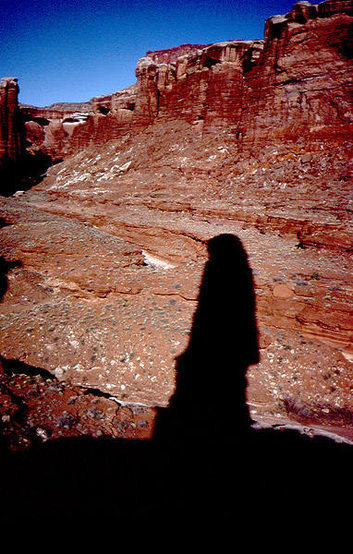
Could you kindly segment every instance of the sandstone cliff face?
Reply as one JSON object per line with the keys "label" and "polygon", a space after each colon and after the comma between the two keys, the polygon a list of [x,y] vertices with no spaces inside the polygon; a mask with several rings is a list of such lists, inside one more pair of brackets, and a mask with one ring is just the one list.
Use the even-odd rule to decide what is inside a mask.
{"label": "sandstone cliff face", "polygon": [[139,125],[147,125],[159,120],[184,119],[189,122],[201,120],[204,132],[212,132],[216,126],[234,133],[242,147],[270,142],[295,139],[304,133],[310,133],[311,138],[332,138],[336,134],[349,136],[352,131],[352,7],[350,2],[327,2],[317,5],[311,5],[307,2],[299,2],[287,16],[275,16],[266,22],[265,41],[243,42],[235,41],[216,44],[180,56],[175,60],[160,63],[161,55],[155,57],[151,54],[139,61],[136,72],[138,89],[134,122]]}
{"label": "sandstone cliff face", "polygon": [[20,151],[18,146],[21,134],[26,137],[28,154],[41,152],[55,162],[92,144],[102,144],[109,140],[124,136],[132,129],[136,132],[160,121],[184,120],[197,126],[200,132],[206,133],[221,129],[235,136],[239,150],[286,140],[294,140],[306,133],[309,140],[332,140],[336,137],[351,136],[353,123],[352,94],[352,6],[349,0],[339,2],[329,0],[317,5],[300,1],[286,16],[274,16],[265,23],[265,40],[249,41],[230,41],[209,45],[185,45],[163,51],[149,52],[138,62],[136,70],[137,83],[127,89],[77,105],[60,104],[47,108],[21,107],[23,124],[15,114],[17,84],[4,85],[2,98],[3,112],[2,149],[8,148],[12,156],[19,156]]}
{"label": "sandstone cliff face", "polygon": [[241,116],[241,110],[243,91],[243,73],[242,66],[246,57],[251,64],[263,47],[263,41],[246,42],[242,41],[231,41],[208,46],[201,50],[195,49],[167,63],[159,63],[160,55],[154,58],[153,53],[141,59],[138,63],[136,71],[137,81],[137,98],[134,119],[135,124],[139,126],[145,126],[159,120],[168,121],[175,119],[183,119],[189,122],[205,122],[206,127],[215,127],[218,120],[224,126],[238,122]]}
{"label": "sandstone cliff face", "polygon": [[[352,243],[352,2],[326,2],[317,6],[300,1],[287,16],[277,16],[267,21],[265,41],[232,41],[206,46],[187,46],[146,55],[137,65],[137,84],[124,91],[91,100],[88,107],[21,108],[33,150],[45,149],[54,159],[65,158],[50,169],[45,179],[26,193],[1,201],[3,273],[3,298],[0,309],[4,434],[21,436],[26,445],[32,438],[101,433],[129,437],[152,436],[155,407],[167,406],[175,390],[176,360],[187,348],[207,253],[207,240],[228,232],[241,239],[254,275],[260,361],[249,368],[247,396],[252,416],[256,421],[300,421],[315,432],[324,429],[352,439],[352,363],[353,355],[351,261]],[[202,383],[206,404],[213,397],[219,403],[229,387],[221,368],[216,367],[210,383]],[[20,399],[29,408],[20,432],[17,423],[21,409]]]}
{"label": "sandstone cliff face", "polygon": [[273,143],[274,139],[280,140],[294,140],[299,136],[307,134],[313,142],[316,138],[334,140],[335,137],[351,136],[353,122],[352,103],[352,50],[349,44],[352,31],[352,9],[349,3],[326,2],[317,6],[311,6],[307,3],[299,3],[286,17],[275,17],[267,21],[265,32],[265,48],[259,62],[246,76],[246,102],[241,126],[245,141],[260,144],[264,141]]}
{"label": "sandstone cliff face", "polygon": [[131,129],[132,112],[135,104],[135,86],[103,97],[92,98],[90,102],[80,103],[57,104],[42,108],[18,104],[18,90],[17,79],[2,79],[1,98],[1,118],[0,122],[1,144],[0,171],[2,171],[2,182],[10,185],[2,189],[3,193],[8,194],[19,188],[24,188],[35,183],[48,166],[91,144],[101,144],[111,139],[122,136]]}
{"label": "sandstone cliff face", "polygon": [[135,103],[134,85],[125,90],[101,97],[92,98],[90,102],[79,104],[59,104],[44,108],[38,108],[31,106],[24,106],[20,108],[25,122],[25,135],[29,144],[28,148],[29,152],[40,150],[49,156],[55,162],[87,145],[104,143],[108,140],[124,134],[130,129],[132,113]]}
{"label": "sandstone cliff face", "polygon": [[17,131],[18,127],[18,102],[17,98],[19,89],[16,78],[2,78],[0,85],[0,162],[4,163],[4,159],[16,161],[18,158],[21,150],[19,136]]}

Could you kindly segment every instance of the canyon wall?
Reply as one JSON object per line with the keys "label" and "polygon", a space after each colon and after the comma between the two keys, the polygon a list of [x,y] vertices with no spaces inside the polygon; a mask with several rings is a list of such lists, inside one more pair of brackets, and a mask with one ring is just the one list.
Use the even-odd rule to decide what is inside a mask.
{"label": "canyon wall", "polygon": [[55,162],[89,144],[103,143],[127,132],[131,126],[131,114],[135,104],[134,85],[122,91],[100,97],[96,97],[85,103],[62,103],[43,108],[38,108],[31,106],[19,106],[24,126],[28,152],[41,151],[47,154]]}
{"label": "canyon wall", "polygon": [[170,120],[183,118],[188,121],[202,121],[203,132],[213,132],[217,127],[232,131],[240,142],[248,146],[255,143],[294,140],[304,133],[309,133],[313,141],[317,137],[349,136],[352,131],[353,116],[352,104],[352,6],[350,2],[328,2],[313,6],[306,2],[299,2],[288,15],[271,17],[265,24],[265,41],[230,41],[209,46],[184,55],[166,63],[150,55],[140,60],[137,66],[137,99],[134,120],[137,125],[147,125],[157,120]]}
{"label": "canyon wall", "polygon": [[18,110],[18,93],[19,89],[16,78],[10,78],[2,78],[0,84],[0,163],[4,163],[11,160],[16,161],[20,154],[21,148],[20,144],[19,125],[18,119],[19,115]]}
{"label": "canyon wall", "polygon": [[[80,104],[56,104],[47,108],[16,106],[17,85],[14,79],[7,80],[2,94],[2,153],[27,160],[42,155],[56,162],[37,185],[0,201],[1,244],[0,365],[2,431],[19,444],[81,434],[137,438],[152,436],[155,408],[167,407],[175,391],[178,362],[188,346],[210,239],[221,234],[235,234],[242,243],[253,272],[259,342],[259,362],[248,369],[247,401],[255,422],[300,421],[311,433],[324,429],[353,441],[352,361],[353,357],[352,303],[352,84],[353,1],[327,2],[317,5],[301,2],[287,15],[267,20],[264,40],[223,42],[210,45],[185,45],[164,51],[150,52],[137,63],[137,83],[127,89]],[[226,363],[217,361],[207,383],[200,374],[200,403],[217,418],[224,404],[232,405],[232,383]],[[242,297],[241,284],[229,293]],[[235,363],[232,344],[228,367]]]}
{"label": "canyon wall", "polygon": [[212,133],[224,128],[237,139],[239,151],[286,140],[294,141],[303,134],[311,141],[324,139],[330,141],[351,135],[353,126],[352,87],[352,32],[353,10],[351,0],[339,1],[329,0],[317,5],[299,1],[286,16],[274,16],[265,23],[265,40],[245,41],[229,41],[208,45],[184,45],[163,51],[149,52],[138,62],[136,70],[137,83],[129,88],[80,104],[60,104],[45,108],[17,106],[18,85],[15,79],[3,80],[1,91],[1,157],[3,165],[6,155],[15,160],[42,154],[55,162],[92,144],[101,144],[125,135],[131,131],[137,132],[154,123],[181,120],[192,122],[201,133]]}

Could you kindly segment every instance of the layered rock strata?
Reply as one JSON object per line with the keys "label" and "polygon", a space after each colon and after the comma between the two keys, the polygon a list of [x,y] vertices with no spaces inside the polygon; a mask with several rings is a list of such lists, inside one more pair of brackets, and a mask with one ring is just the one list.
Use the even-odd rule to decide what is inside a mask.
{"label": "layered rock strata", "polygon": [[[242,241],[254,279],[260,362],[248,368],[247,400],[254,420],[275,422],[300,421],[311,434],[321,429],[352,440],[352,246],[352,67],[351,54],[352,2],[325,2],[317,6],[302,1],[286,16],[277,16],[267,21],[265,41],[233,42],[149,54],[138,63],[136,87],[91,101],[89,109],[66,111],[57,105],[50,109],[71,139],[61,145],[64,161],[53,166],[44,180],[29,191],[1,201],[3,273],[0,324],[2,367],[3,433],[28,441],[83,433],[135,437],[153,436],[154,408],[167,407],[175,391],[177,359],[187,350],[207,255],[207,240],[223,233],[235,235]],[[213,379],[200,385],[209,412],[229,395],[226,367],[215,367]],[[29,107],[27,125],[37,116],[50,121],[50,110],[32,111]]]}
{"label": "layered rock strata", "polygon": [[[132,129],[136,132],[156,122],[180,119],[194,123],[202,134],[220,129],[233,133],[240,151],[245,148],[246,153],[253,147],[294,139],[307,132],[312,140],[332,140],[336,137],[351,136],[353,123],[352,106],[352,6],[349,0],[339,2],[329,0],[317,5],[300,1],[286,16],[274,16],[265,23],[265,40],[247,41],[230,41],[209,45],[186,45],[162,51],[149,52],[138,62],[136,70],[137,84],[126,89],[103,97],[98,97],[81,105],[59,104],[46,109],[21,106],[25,130],[12,125],[14,140],[18,140],[19,133],[24,132],[31,152],[40,150],[54,161],[92,144],[101,144],[112,138],[124,136]],[[11,89],[13,97],[17,87]]]}
{"label": "layered rock strata", "polygon": [[105,96],[92,98],[90,102],[79,104],[55,104],[46,108],[38,108],[31,106],[22,106],[21,111],[25,122],[26,136],[31,149],[39,149],[48,154],[54,162],[91,143],[103,143],[110,139],[125,134],[130,127],[131,117],[135,102],[134,86],[127,89]]}
{"label": "layered rock strata", "polygon": [[159,57],[148,56],[139,61],[136,72],[138,88],[135,116],[136,124],[147,125],[156,120],[171,120],[176,117],[200,124],[204,132],[212,132],[216,126],[231,131],[237,137],[239,145],[247,149],[253,145],[285,140],[294,140],[303,133],[310,133],[312,140],[352,134],[352,46],[351,41],[352,7],[350,2],[328,2],[317,5],[311,5],[305,1],[297,4],[287,16],[275,16],[266,22],[264,41],[234,41],[215,44],[179,57],[176,61],[159,63]]}
{"label": "layered rock strata", "polygon": [[18,93],[19,89],[17,81],[17,78],[5,78],[7,77],[1,79],[0,86],[0,163],[4,164],[8,161],[17,161],[21,152],[20,137],[18,131],[19,124],[18,121],[19,116],[18,109]]}

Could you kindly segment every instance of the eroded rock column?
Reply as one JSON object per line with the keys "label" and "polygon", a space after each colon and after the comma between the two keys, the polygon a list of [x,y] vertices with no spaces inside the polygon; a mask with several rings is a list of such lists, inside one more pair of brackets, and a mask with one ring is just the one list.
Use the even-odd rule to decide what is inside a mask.
{"label": "eroded rock column", "polygon": [[20,139],[18,129],[18,96],[19,88],[17,82],[17,78],[11,77],[6,77],[1,79],[0,86],[0,166],[9,161],[15,161],[18,159],[20,152]]}

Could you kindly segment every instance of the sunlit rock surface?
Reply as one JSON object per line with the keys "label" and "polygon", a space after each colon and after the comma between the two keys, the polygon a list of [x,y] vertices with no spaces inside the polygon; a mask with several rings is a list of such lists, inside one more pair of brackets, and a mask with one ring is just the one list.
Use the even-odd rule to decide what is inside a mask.
{"label": "sunlit rock surface", "polygon": [[[80,434],[146,438],[152,436],[156,407],[167,407],[176,387],[175,362],[187,347],[207,254],[207,240],[224,233],[234,234],[241,240],[253,272],[260,361],[247,370],[247,399],[253,420],[263,423],[299,422],[312,432],[326,431],[352,440],[352,372],[353,366],[352,289],[352,54],[351,31],[353,20],[352,2],[326,2],[316,6],[302,1],[288,14],[267,20],[264,41],[229,41],[211,45],[186,45],[169,51],[149,52],[136,66],[137,85],[82,105],[41,108],[21,107],[32,149],[43,150],[57,162],[37,186],[0,201],[3,297],[0,306],[0,338],[3,373],[3,432],[19,443]],[[228,385],[224,368],[215,366],[212,389],[217,405]]]}

